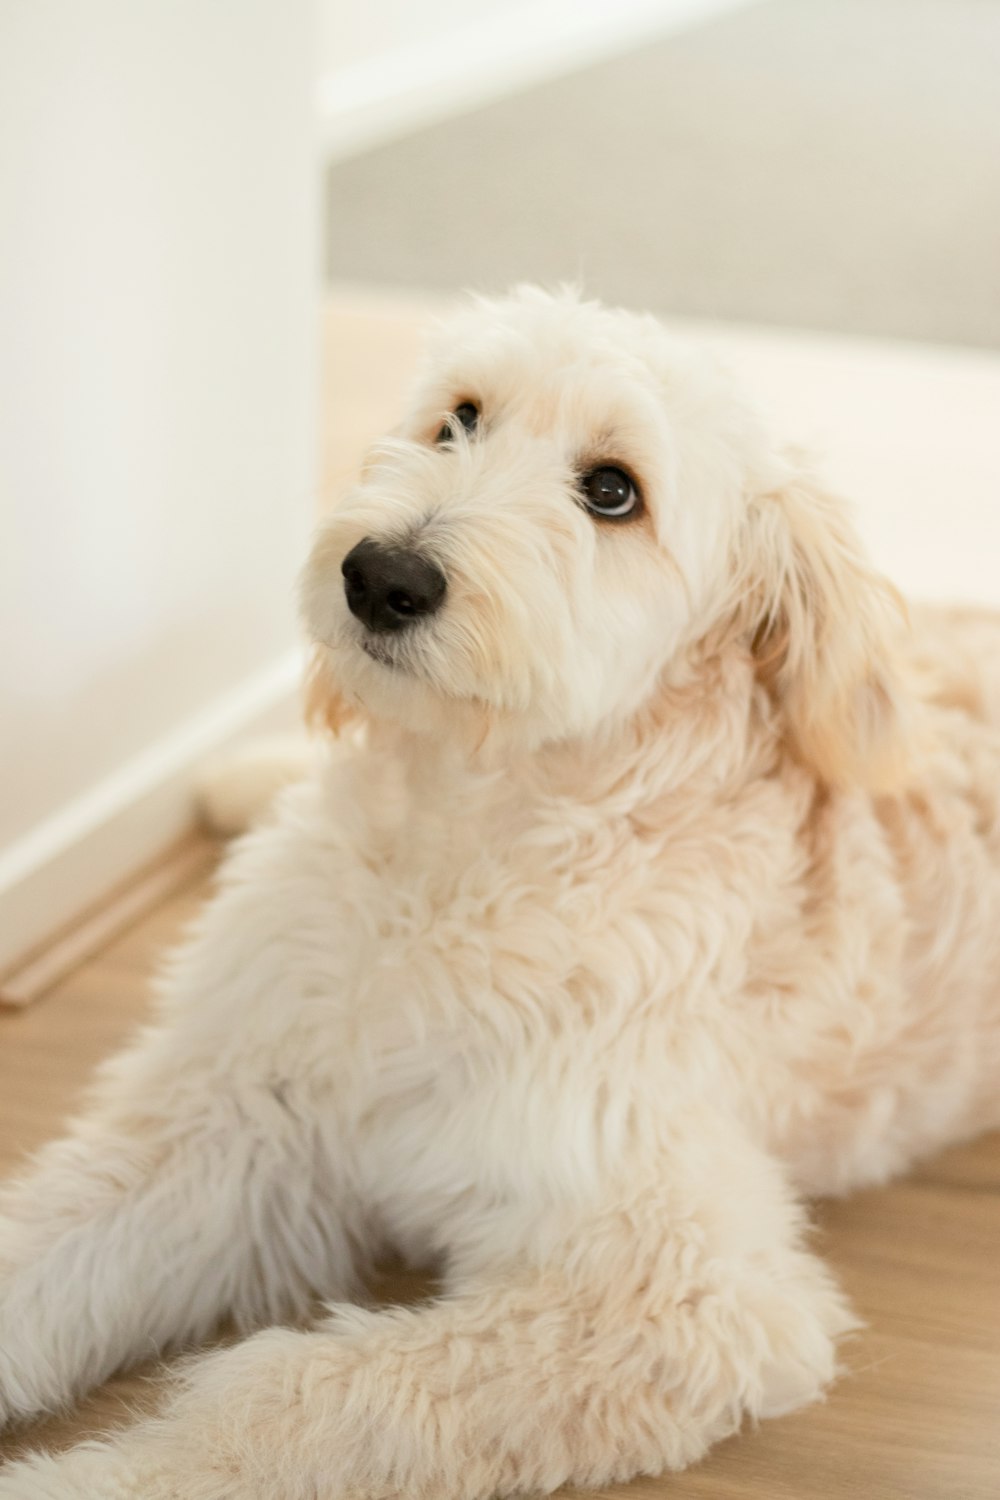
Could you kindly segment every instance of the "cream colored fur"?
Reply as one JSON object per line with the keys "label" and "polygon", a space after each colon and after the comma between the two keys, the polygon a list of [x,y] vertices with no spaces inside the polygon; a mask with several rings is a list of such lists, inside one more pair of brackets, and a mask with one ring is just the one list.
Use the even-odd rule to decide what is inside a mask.
{"label": "cream colored fur", "polygon": [[[14,1422],[62,1406],[131,1359],[202,1339],[226,1315],[253,1337],[184,1366],[163,1416],[95,1444],[0,1472],[1,1500],[464,1500],[620,1480],[686,1465],[747,1419],[790,1411],[824,1391],[852,1313],[806,1239],[803,1198],[883,1181],[924,1153],[1000,1120],[1000,622],[987,615],[904,615],[863,559],[846,513],[794,454],[779,450],[717,371],[649,320],[526,289],[507,300],[474,304],[440,334],[405,420],[319,535],[304,578],[304,613],[317,645],[314,710],[360,737],[280,797],[275,816],[232,851],[218,893],[169,969],[155,1022],[99,1075],[87,1113],[8,1190],[0,1226],[0,1414]],[[444,609],[370,656],[343,596],[340,561],[362,536],[418,543],[448,575]],[[374,1310],[355,1303],[366,1266],[384,1245],[441,1268],[442,1296],[419,1308]],[[620,524],[595,520],[581,505],[577,475],[598,462],[626,464],[644,490],[645,514]],[[440,447],[433,436],[459,401],[481,405],[480,431]],[[306,1328],[270,1327],[305,1315],[317,1295],[331,1305]]]}

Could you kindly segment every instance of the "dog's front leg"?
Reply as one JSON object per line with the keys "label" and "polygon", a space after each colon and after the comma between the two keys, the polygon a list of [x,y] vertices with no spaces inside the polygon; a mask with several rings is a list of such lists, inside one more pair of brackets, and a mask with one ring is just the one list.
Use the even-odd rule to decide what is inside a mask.
{"label": "dog's front leg", "polygon": [[[206,1335],[224,1315],[245,1329],[299,1314],[313,1294],[348,1297],[355,1286],[349,1240],[352,1211],[333,1062],[347,1047],[338,1028],[335,984],[324,994],[315,972],[317,942],[297,917],[311,896],[317,922],[337,935],[329,899],[305,890],[283,906],[268,864],[281,859],[280,828],[263,836],[241,856],[256,880],[240,869],[212,906],[199,932],[175,961],[160,1022],[102,1071],[86,1114],[0,1195],[0,1424],[59,1408],[125,1364]],[[311,1030],[302,1019],[312,1005]]]}
{"label": "dog's front leg", "polygon": [[[316,1154],[317,1131],[299,1114],[299,1098],[279,1100],[263,1085],[195,1087],[190,1077],[169,1093],[146,1073],[144,1085],[91,1112],[69,1137],[45,1149],[27,1176],[6,1191],[0,1218],[0,1423],[59,1408],[125,1364],[185,1341],[204,1337],[224,1314],[246,1327],[301,1311],[311,1290],[350,1292],[351,1272],[336,1199]],[[166,1097],[183,1106],[176,1115],[160,1106]]]}
{"label": "dog's front leg", "polygon": [[450,1295],[426,1309],[341,1310],[316,1332],[271,1331],[199,1363],[163,1421],[138,1427],[103,1448],[82,1449],[0,1475],[0,1500],[179,1500],[390,1500],[477,1500],[526,1491],[548,1492],[563,1484],[602,1485],[685,1465],[738,1426],[743,1416],[782,1413],[816,1396],[834,1371],[834,1338],[851,1320],[823,1266],[798,1246],[799,1224],[775,1168],[738,1142],[720,1159],[694,1146],[688,1181],[636,1183],[633,1194],[548,1226],[515,1256],[495,1265],[465,1266]]}

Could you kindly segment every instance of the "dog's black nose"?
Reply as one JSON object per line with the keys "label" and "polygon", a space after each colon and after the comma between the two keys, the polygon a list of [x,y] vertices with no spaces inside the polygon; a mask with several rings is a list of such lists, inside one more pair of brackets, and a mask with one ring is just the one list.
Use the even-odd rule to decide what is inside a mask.
{"label": "dog's black nose", "polygon": [[437,565],[415,551],[365,538],[348,553],[342,564],[346,600],[352,613],[374,633],[399,630],[433,613],[440,607],[446,593],[446,577]]}

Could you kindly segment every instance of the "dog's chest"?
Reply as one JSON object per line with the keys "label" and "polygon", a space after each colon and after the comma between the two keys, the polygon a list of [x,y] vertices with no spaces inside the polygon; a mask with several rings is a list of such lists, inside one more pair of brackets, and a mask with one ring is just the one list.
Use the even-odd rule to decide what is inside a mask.
{"label": "dog's chest", "polygon": [[722,967],[740,963],[740,950],[725,942],[725,900],[700,900],[692,861],[710,862],[693,841],[642,838],[628,818],[596,815],[565,804],[557,808],[511,808],[504,816],[432,829],[428,818],[411,823],[412,844],[384,859],[370,892],[377,911],[353,1003],[356,1129],[367,1193],[391,1207],[395,1235],[446,1220],[462,1203],[493,1204],[579,1190],[614,1170],[645,1101],[648,1114],[660,1109],[680,1078],[690,1086],[699,1024],[671,997],[691,995],[710,973],[717,988]]}
{"label": "dog's chest", "polygon": [[[411,1013],[416,1033],[428,1028],[466,1034],[501,1029],[517,1014],[530,1032],[529,1016],[541,1023],[543,994],[555,1001],[570,980],[599,967],[604,946],[615,943],[624,921],[648,923],[648,893],[656,884],[655,875],[627,829],[581,818],[562,825],[511,809],[509,816],[484,817],[475,822],[417,821],[378,867],[369,919],[370,939],[362,987],[369,1017],[392,1011],[397,1023]],[[627,974],[619,973],[619,990],[627,987]]]}
{"label": "dog's chest", "polygon": [[[365,1198],[379,1210],[392,1241],[419,1260],[455,1246],[490,1215],[539,1211],[542,1205],[587,1193],[621,1155],[629,1098],[618,1093],[620,1080],[631,1075],[633,1096],[644,1088],[638,1071],[650,1060],[639,1040],[643,977],[622,942],[622,911],[609,916],[604,888],[582,870],[556,877],[556,864],[488,845],[459,868],[424,876],[415,888],[402,881],[386,899],[377,956],[360,987],[357,1042],[363,1060],[363,1090],[355,1135]],[[659,1046],[660,1076],[668,1049]]]}
{"label": "dog's chest", "polygon": [[788,864],[787,838],[769,807],[721,805],[668,828],[629,809],[555,796],[499,795],[494,799],[423,806],[410,798],[365,839],[364,868],[353,883],[359,902],[351,1006],[358,1049],[378,1090],[409,1089],[417,1076],[447,1078],[449,1065],[470,1077],[527,1067],[565,1051],[568,1068],[576,1057],[607,1056],[612,1067],[621,1047],[680,1045],[700,996],[732,994],[742,980],[752,908],[775,900],[773,868]]}

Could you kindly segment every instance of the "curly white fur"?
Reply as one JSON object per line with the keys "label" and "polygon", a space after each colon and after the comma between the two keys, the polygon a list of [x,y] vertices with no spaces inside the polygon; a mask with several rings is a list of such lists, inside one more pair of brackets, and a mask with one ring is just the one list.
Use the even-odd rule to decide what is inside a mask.
{"label": "curly white fur", "polygon": [[[687,1464],[750,1417],[788,1411],[818,1396],[835,1371],[835,1340],[853,1321],[829,1274],[804,1243],[800,1197],[881,1181],[941,1143],[1000,1122],[1000,622],[986,615],[916,615],[908,629],[863,559],[842,506],[770,439],[718,372],[649,320],[530,290],[473,306],[440,334],[404,424],[321,532],[304,578],[305,615],[318,645],[314,706],[333,723],[362,726],[321,771],[281,793],[276,816],[234,849],[217,894],[167,975],[157,1020],[100,1075],[89,1112],[7,1192],[0,1224],[0,1417],[17,1420],[59,1407],[140,1354],[203,1338],[224,1314],[248,1331],[303,1315],[316,1294],[337,1304],[307,1331],[272,1328],[186,1366],[164,1414],[107,1440],[0,1472],[1,1500],[389,1500],[466,1500],[624,1479]],[[344,599],[339,563],[362,536],[420,546],[448,576],[444,609],[370,654]],[[427,1306],[373,1311],[350,1304],[369,1260],[385,1243],[442,1268],[443,1295]],[[581,505],[579,474],[601,462],[627,466],[643,489],[644,513],[620,525],[595,520]],[[480,406],[479,430],[436,446],[441,421],[463,400]]]}

